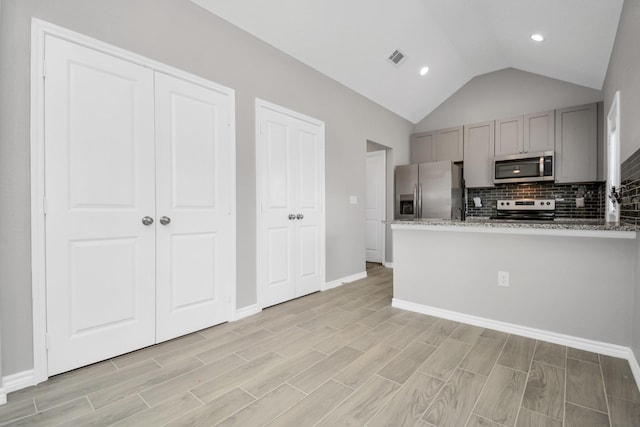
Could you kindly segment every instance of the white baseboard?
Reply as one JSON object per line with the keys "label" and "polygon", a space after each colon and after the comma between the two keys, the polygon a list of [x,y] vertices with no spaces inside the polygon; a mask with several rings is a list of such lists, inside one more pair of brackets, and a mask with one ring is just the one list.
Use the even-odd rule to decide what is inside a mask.
{"label": "white baseboard", "polygon": [[[633,365],[635,364],[639,374],[640,369],[630,348],[618,345],[601,342],[558,333],[479,317],[400,300],[394,298],[392,301],[392,306],[398,308],[469,324],[492,329],[512,334],[518,335],[601,354],[625,359],[629,360],[630,366],[634,369]],[[634,371],[634,375],[638,384],[638,377]]]}
{"label": "white baseboard", "polygon": [[29,387],[35,384],[34,370],[28,370],[22,372],[6,376],[2,378],[3,387],[0,387],[0,405],[6,403],[6,396],[10,393],[24,388]]}
{"label": "white baseboard", "polygon": [[628,361],[636,383],[640,390],[640,365],[639,365],[634,353],[630,348],[629,350],[629,355],[627,358]]}
{"label": "white baseboard", "polygon": [[325,283],[324,287],[322,289],[323,291],[338,287],[346,283],[349,283],[358,280],[362,279],[367,278],[367,273],[368,272],[364,271],[359,273],[329,282]]}
{"label": "white baseboard", "polygon": [[261,312],[261,310],[257,303],[249,306],[247,306],[236,310],[235,316],[235,320],[239,320]]}
{"label": "white baseboard", "polygon": [[382,264],[384,267],[393,269],[393,263],[391,262],[383,262]]}

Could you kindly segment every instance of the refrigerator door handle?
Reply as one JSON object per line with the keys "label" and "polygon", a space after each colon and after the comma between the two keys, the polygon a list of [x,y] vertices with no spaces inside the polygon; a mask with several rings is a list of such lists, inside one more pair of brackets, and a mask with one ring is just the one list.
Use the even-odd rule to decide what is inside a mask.
{"label": "refrigerator door handle", "polygon": [[415,184],[414,187],[413,203],[414,211],[414,219],[416,219],[418,214],[418,184]]}
{"label": "refrigerator door handle", "polygon": [[416,216],[418,219],[422,218],[422,185],[420,184],[418,184],[418,194],[417,192],[418,200],[418,207],[417,211]]}

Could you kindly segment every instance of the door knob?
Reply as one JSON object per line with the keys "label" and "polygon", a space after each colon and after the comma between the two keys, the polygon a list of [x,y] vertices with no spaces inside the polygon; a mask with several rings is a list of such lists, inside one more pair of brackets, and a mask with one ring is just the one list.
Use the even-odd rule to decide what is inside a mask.
{"label": "door knob", "polygon": [[294,220],[296,219],[296,215],[294,214],[289,214],[288,217],[289,220]]}
{"label": "door knob", "polygon": [[303,214],[297,214],[296,217],[296,219],[301,220],[305,217],[304,216]]}
{"label": "door knob", "polygon": [[171,221],[171,219],[170,218],[166,216],[162,216],[159,221],[163,225],[168,225]]}
{"label": "door knob", "polygon": [[151,225],[154,221],[152,217],[146,216],[142,218],[142,223],[146,226],[147,226]]}

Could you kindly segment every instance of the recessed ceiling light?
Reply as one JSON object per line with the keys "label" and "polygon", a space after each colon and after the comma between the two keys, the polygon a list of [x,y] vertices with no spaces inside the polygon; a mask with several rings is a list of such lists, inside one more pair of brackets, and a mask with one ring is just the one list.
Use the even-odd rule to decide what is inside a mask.
{"label": "recessed ceiling light", "polygon": [[532,36],[531,34],[531,39],[537,42],[541,42],[544,41],[544,37],[540,34],[533,34]]}
{"label": "recessed ceiling light", "polygon": [[423,76],[427,74],[429,70],[429,67],[427,66],[421,68],[419,73],[421,77],[422,76]]}

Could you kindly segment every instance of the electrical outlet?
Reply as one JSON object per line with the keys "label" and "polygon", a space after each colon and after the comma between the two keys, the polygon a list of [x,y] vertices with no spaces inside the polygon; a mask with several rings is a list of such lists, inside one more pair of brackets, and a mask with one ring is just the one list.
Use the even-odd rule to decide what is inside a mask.
{"label": "electrical outlet", "polygon": [[502,271],[498,271],[498,286],[504,287],[508,287],[510,286],[509,279],[509,272]]}

